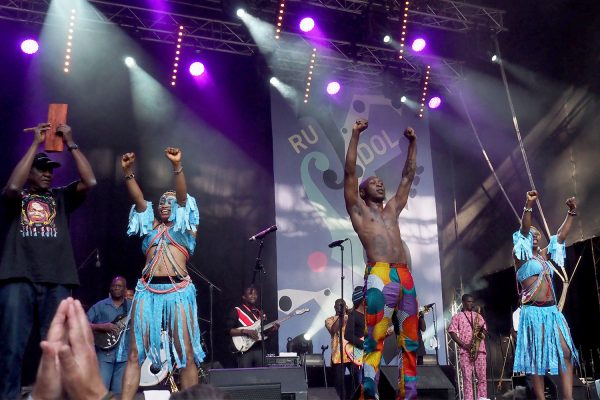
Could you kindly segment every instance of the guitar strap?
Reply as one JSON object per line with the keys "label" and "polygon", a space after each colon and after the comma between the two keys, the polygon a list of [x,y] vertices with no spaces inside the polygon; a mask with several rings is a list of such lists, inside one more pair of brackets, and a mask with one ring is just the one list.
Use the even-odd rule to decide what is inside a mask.
{"label": "guitar strap", "polygon": [[254,311],[258,309],[252,309],[243,303],[242,307],[235,307],[236,311],[238,315],[238,321],[244,326],[249,326],[256,322],[260,315],[259,311],[257,316]]}

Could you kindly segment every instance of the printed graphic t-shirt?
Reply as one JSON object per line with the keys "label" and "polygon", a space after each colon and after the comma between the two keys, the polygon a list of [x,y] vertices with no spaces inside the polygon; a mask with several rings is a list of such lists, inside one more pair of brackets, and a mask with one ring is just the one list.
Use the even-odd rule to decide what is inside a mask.
{"label": "printed graphic t-shirt", "polygon": [[64,187],[54,188],[45,192],[31,192],[27,190],[22,190],[20,198],[14,199],[3,199],[3,223],[9,226],[0,263],[0,280],[24,279],[36,283],[42,283],[72,285],[79,285],[79,281],[76,268],[69,230],[69,221],[70,215],[82,202],[85,196],[76,192],[77,181]]}

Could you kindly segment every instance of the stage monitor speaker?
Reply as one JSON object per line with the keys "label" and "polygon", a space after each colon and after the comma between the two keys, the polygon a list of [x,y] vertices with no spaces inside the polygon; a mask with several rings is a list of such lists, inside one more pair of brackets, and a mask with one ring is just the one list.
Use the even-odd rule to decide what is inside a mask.
{"label": "stage monitor speaker", "polygon": [[277,383],[271,384],[260,384],[242,385],[220,386],[219,388],[228,395],[231,400],[282,400],[281,385]]}
{"label": "stage monitor speaker", "polygon": [[[417,368],[417,391],[419,399],[434,399],[439,400],[443,399],[454,400],[456,392],[454,386],[447,377],[438,365],[425,366],[420,364]],[[397,388],[398,370],[398,366],[382,366],[379,387],[380,398],[393,398]],[[392,397],[383,397],[385,395],[390,396],[390,392]]]}
{"label": "stage monitor speaker", "polygon": [[323,387],[317,388],[308,388],[308,400],[339,400],[339,398],[335,389],[336,388],[330,387],[327,388]]}
{"label": "stage monitor speaker", "polygon": [[[530,381],[529,376],[513,376],[514,399],[535,399],[531,382]],[[546,398],[552,400],[560,400],[561,388],[560,376],[546,375],[544,381]],[[573,393],[572,397],[575,399],[598,399],[593,391],[593,387],[589,387],[585,385],[578,379],[574,377],[573,384]],[[591,396],[592,397],[588,397],[588,389]]]}
{"label": "stage monitor speaker", "polygon": [[248,368],[226,369],[213,369],[209,370],[209,383],[217,387],[222,388],[229,386],[238,386],[259,385],[280,384],[281,388],[281,398],[287,400],[307,400],[307,386],[303,367],[293,367],[267,368]]}

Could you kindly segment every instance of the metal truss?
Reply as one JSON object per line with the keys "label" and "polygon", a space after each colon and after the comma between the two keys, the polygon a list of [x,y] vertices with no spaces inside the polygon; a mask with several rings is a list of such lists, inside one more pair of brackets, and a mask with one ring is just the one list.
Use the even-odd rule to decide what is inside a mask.
{"label": "metal truss", "polygon": [[[461,32],[477,29],[486,30],[497,33],[506,30],[503,24],[504,11],[488,7],[481,6],[460,1],[448,0],[411,0],[408,17],[409,23],[432,28]],[[377,1],[369,0],[295,0],[310,4],[314,6],[326,8],[333,10],[356,14],[364,14],[370,6],[379,6],[387,10],[389,20],[398,20],[398,16],[404,8],[404,2],[400,0],[381,0]]]}
{"label": "metal truss", "polygon": [[[206,0],[193,3],[187,1],[173,1],[183,12],[158,11],[145,7],[128,5],[106,0],[88,0],[94,6],[77,17],[85,21],[87,29],[101,30],[102,25],[115,24],[128,31],[139,40],[175,44],[179,26],[184,26],[185,37],[184,47],[216,51],[248,56],[256,55],[259,51],[243,23],[226,20],[221,13],[219,0]],[[422,85],[422,75],[426,64],[432,65],[432,84],[441,86],[450,91],[455,84],[462,79],[461,62],[438,58],[417,58],[409,53],[400,61],[397,51],[389,47],[382,47],[325,38],[320,44],[330,51],[319,55],[315,73],[326,72],[345,82],[359,82],[368,87],[378,87],[382,85],[381,74],[390,69],[398,72],[408,92],[419,93]],[[39,24],[43,24],[49,5],[49,0],[0,0],[0,19]],[[298,81],[303,79],[308,61],[308,53],[305,60],[298,60],[293,55],[286,52],[284,45],[280,45],[277,54],[276,72]],[[307,3],[318,3],[323,6],[345,7],[352,12],[358,12],[360,7],[366,6],[366,0],[308,0]],[[456,8],[456,4],[463,4],[463,8],[482,11],[487,9],[444,0],[440,2]],[[287,32],[286,37],[291,40],[306,41],[302,36]],[[450,12],[439,9],[441,15]]]}

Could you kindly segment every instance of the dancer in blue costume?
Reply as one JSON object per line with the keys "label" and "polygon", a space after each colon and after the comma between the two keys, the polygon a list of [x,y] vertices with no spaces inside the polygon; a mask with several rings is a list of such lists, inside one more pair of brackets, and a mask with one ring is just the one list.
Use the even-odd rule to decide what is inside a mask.
{"label": "dancer in blue costume", "polygon": [[[166,353],[170,372],[175,367],[180,369],[181,386],[185,389],[198,383],[197,364],[203,361],[205,355],[200,345],[200,332],[197,319],[196,290],[187,272],[186,264],[195,247],[199,214],[195,199],[187,194],[187,187],[181,163],[182,154],[179,149],[170,147],[165,150],[165,155],[172,165],[175,183],[175,191],[168,191],[161,196],[156,217],[151,202],[146,201],[132,171],[135,160],[134,152],[123,155],[121,162],[129,195],[134,202],[129,217],[128,235],[139,235],[143,238],[142,249],[146,256],[146,263],[136,287],[136,291],[130,314],[131,342],[124,378],[122,399],[133,399],[140,382],[140,367],[147,356],[159,369],[162,364],[160,357],[161,346]],[[160,335],[165,330],[169,335]]]}
{"label": "dancer in blue costume", "polygon": [[513,234],[513,254],[520,291],[522,307],[517,337],[513,372],[532,374],[535,395],[538,400],[544,400],[544,376],[547,372],[552,375],[561,375],[562,393],[561,399],[568,400],[572,399],[573,371],[573,363],[578,361],[577,355],[566,320],[556,305],[556,296],[552,280],[553,272],[553,263],[563,268],[565,259],[565,240],[570,230],[573,219],[577,214],[575,197],[566,200],[568,211],[563,223],[555,235],[551,237],[548,246],[542,249],[539,244],[540,232],[532,226],[532,207],[538,195],[536,191],[528,191],[520,229]]}

